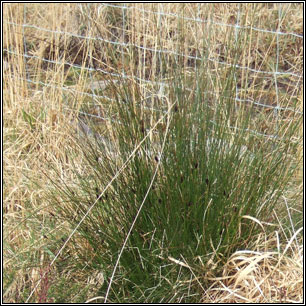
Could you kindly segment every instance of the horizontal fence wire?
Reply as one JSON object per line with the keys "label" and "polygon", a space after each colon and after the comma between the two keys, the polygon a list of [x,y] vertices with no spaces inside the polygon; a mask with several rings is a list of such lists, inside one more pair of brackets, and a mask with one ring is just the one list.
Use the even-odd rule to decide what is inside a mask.
{"label": "horizontal fence wire", "polygon": [[182,16],[177,14],[165,13],[164,13],[160,11],[153,11],[142,9],[139,8],[134,6],[126,7],[127,6],[114,5],[106,3],[104,3],[98,8],[98,12],[101,7],[107,6],[106,7],[120,8],[123,9],[135,9],[139,11],[144,12],[151,13],[163,16],[174,17],[180,19],[202,23],[209,23],[209,22],[215,25],[220,25],[230,27],[245,29],[253,29],[251,30],[262,32],[275,34],[280,35],[290,35],[295,36],[303,39],[303,35],[301,35],[294,33],[285,33],[280,31],[276,31],[261,29],[249,26],[241,26],[238,24],[234,24],[236,25],[222,23],[213,21],[214,20],[205,20],[198,18],[191,18]]}
{"label": "horizontal fence wire", "polygon": [[[140,52],[150,52],[156,56],[163,55],[178,57],[196,63],[202,61],[203,57],[200,50],[194,48],[194,53],[184,53],[152,43],[144,44],[137,43],[129,37],[134,34],[128,25],[128,17],[136,11],[144,15],[142,19],[146,20],[145,14],[156,16],[158,25],[161,29],[165,18],[174,19],[178,25],[182,21],[200,25],[201,29],[205,26],[220,28],[227,28],[235,30],[235,40],[245,31],[268,35],[268,39],[276,41],[276,58],[271,70],[256,68],[240,64],[234,64],[210,55],[206,56],[205,60],[219,67],[234,67],[241,73],[251,73],[256,78],[265,80],[274,83],[275,103],[273,104],[244,95],[244,88],[236,87],[236,94],[233,100],[237,103],[245,103],[268,109],[274,110],[276,118],[280,112],[286,111],[301,115],[304,113],[295,107],[281,106],[279,88],[285,85],[278,80],[290,81],[295,84],[289,95],[294,95],[303,82],[303,67],[296,67],[296,65],[287,65],[291,68],[285,70],[279,69],[279,57],[280,39],[285,38],[289,40],[300,40],[303,44],[303,35],[278,29],[274,30],[261,28],[251,25],[240,24],[241,14],[241,6],[238,6],[234,23],[226,23],[215,20],[211,16],[208,18],[192,17],[166,11],[166,4],[150,5],[151,9],[147,9],[145,5],[125,4],[112,4],[108,3],[92,4],[76,4],[81,15],[87,19],[90,25],[95,24],[92,15],[99,19],[107,9],[113,9],[122,13],[118,15],[121,26],[116,25],[107,30],[114,33],[111,40],[100,35],[93,35],[89,33],[81,33],[50,28],[32,23],[24,14],[23,23],[4,20],[4,24],[11,26],[14,31],[21,31],[24,39],[24,53],[22,54],[12,46],[2,49],[6,57],[13,56],[23,57],[27,69],[29,61],[34,61],[83,70],[92,73],[99,73],[108,77],[130,80],[160,88],[170,86],[163,80],[154,80],[144,76],[130,73],[124,69],[115,69],[111,71],[96,65],[90,65],[94,57],[90,58],[87,63],[78,63],[74,61],[54,59],[39,55],[27,45],[36,38],[29,32],[34,29],[43,38],[47,33],[54,41],[56,36],[58,42],[62,36],[67,40],[76,39],[85,42],[87,46],[91,43],[98,43],[115,48],[117,52],[121,53],[123,62],[127,50],[136,49]],[[11,77],[24,80],[29,84],[44,87],[51,87],[74,94],[88,96],[98,103],[101,98],[111,102],[115,100],[105,95],[98,94],[93,90],[80,91],[71,86],[48,83],[37,79],[31,75],[31,69],[27,70],[25,78],[12,74]],[[81,114],[106,120],[114,119],[80,111]],[[281,3],[277,5],[280,21],[284,8]],[[250,130],[257,135],[274,138],[276,135],[269,135]],[[199,4],[197,16],[200,16],[204,4]],[[221,97],[212,91],[209,94]],[[161,108],[154,111],[166,111]],[[147,33],[136,33],[143,36]],[[25,10],[29,4],[25,4]],[[187,67],[190,69],[195,67]],[[240,129],[235,127],[231,128]]]}
{"label": "horizontal fence wire", "polygon": [[[202,60],[202,58],[200,57],[188,55],[189,54],[178,53],[174,51],[168,50],[155,49],[143,46],[141,46],[131,43],[126,43],[122,42],[112,41],[98,37],[85,36],[57,30],[51,30],[40,27],[34,25],[24,24],[19,24],[11,22],[6,22],[8,24],[25,28],[31,28],[53,34],[67,35],[68,36],[86,40],[91,40],[104,42],[112,45],[126,47],[134,47],[138,48],[142,50],[179,56],[189,59],[196,60]],[[253,69],[249,67],[245,67],[238,65],[234,65],[235,68],[246,70],[256,73],[271,75],[277,75],[281,76],[283,75],[288,76],[292,76],[300,78],[303,75],[290,72],[286,72],[276,71],[275,72],[269,71],[265,71]],[[224,62],[216,60],[216,59],[209,58],[206,60],[213,62],[223,65],[231,66],[231,64]],[[72,63],[66,63],[69,65],[80,68],[81,66],[70,64]],[[268,33],[274,33],[280,35],[278,32],[266,31]],[[31,57],[31,55],[24,54],[24,56]],[[288,35],[293,35],[292,33],[288,33]],[[5,49],[3,50],[9,52],[9,50]],[[298,37],[303,38],[302,36],[298,35]],[[94,68],[90,69],[94,70]],[[46,59],[43,60],[47,61]],[[87,69],[91,68],[84,68]]]}
{"label": "horizontal fence wire", "polygon": [[[60,65],[66,65],[74,68],[81,69],[94,72],[100,72],[106,75],[109,75],[114,77],[118,77],[126,79],[131,79],[130,76],[118,73],[111,73],[105,70],[98,68],[83,67],[79,65],[75,65],[68,62],[62,62],[51,60],[46,59],[35,56],[24,54],[20,55],[29,59],[35,59],[49,63]],[[30,79],[24,79],[28,82],[33,84],[45,86],[49,87],[51,86],[55,88],[61,89],[73,92],[97,99],[102,98],[110,101],[111,102],[115,102],[115,100],[108,97],[104,95],[99,95],[81,91],[78,91],[69,87],[52,85],[45,83],[41,81],[34,81]],[[299,114],[304,114],[300,111],[289,107],[279,107],[271,105],[263,104],[258,101],[249,99],[243,99],[239,98],[239,90],[238,92],[238,96],[234,97],[236,102],[248,103],[266,108],[277,109],[283,111],[288,111],[293,112]],[[167,86],[169,85],[163,82],[157,82],[151,81],[133,76],[133,80],[134,79],[141,82],[154,84],[160,86]],[[18,54],[14,52],[4,49],[7,53],[18,56]],[[187,87],[186,90],[193,90]],[[207,92],[211,94],[214,94],[214,92]],[[299,76],[300,80],[303,76]]]}

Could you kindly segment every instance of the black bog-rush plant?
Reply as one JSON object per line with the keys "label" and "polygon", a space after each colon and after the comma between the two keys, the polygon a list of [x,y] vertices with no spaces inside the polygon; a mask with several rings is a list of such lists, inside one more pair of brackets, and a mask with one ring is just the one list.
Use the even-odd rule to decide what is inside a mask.
{"label": "black bog-rush plant", "polygon": [[[108,302],[150,302],[199,301],[207,282],[207,277],[216,276],[222,270],[222,265],[235,250],[243,249],[253,236],[261,229],[254,219],[264,221],[272,215],[272,210],[279,198],[293,169],[290,156],[292,145],[290,141],[295,126],[285,128],[281,134],[285,140],[262,138],[252,135],[247,128],[257,118],[252,108],[238,108],[234,102],[231,83],[233,71],[229,70],[227,76],[219,83],[222,93],[217,101],[209,92],[213,85],[203,72],[198,72],[193,81],[187,80],[185,75],[177,72],[173,82],[167,85],[167,99],[156,99],[156,104],[162,109],[162,101],[169,107],[159,113],[136,104],[135,99],[141,101],[141,96],[136,87],[122,80],[122,86],[113,88],[116,101],[117,120],[112,124],[112,136],[83,135],[79,142],[87,162],[82,168],[75,167],[76,180],[71,186],[66,183],[57,185],[53,194],[58,203],[59,214],[71,223],[73,228],[78,224],[91,205],[96,202],[94,207],[78,228],[78,232],[87,242],[87,249],[78,247],[78,258],[89,269],[101,269],[106,277],[99,293],[105,295],[120,251],[140,208],[140,212],[121,255],[109,292]],[[126,167],[101,197],[102,192],[127,159]],[[113,139],[112,145],[100,139]],[[151,189],[145,198],[153,178]],[[142,142],[139,150],[134,149]],[[278,129],[283,128],[279,122]],[[237,127],[234,131],[232,125]],[[155,177],[156,166],[158,170]]]}
{"label": "black bog-rush plant", "polygon": [[[190,302],[200,301],[210,278],[221,274],[222,266],[234,251],[245,248],[255,234],[262,230],[258,221],[269,221],[274,207],[282,193],[294,168],[291,156],[295,145],[291,140],[298,125],[292,120],[283,124],[279,115],[274,137],[264,137],[253,131],[257,126],[259,131],[264,119],[254,105],[238,105],[235,101],[235,67],[227,67],[217,79],[209,72],[209,61],[203,60],[191,76],[175,66],[170,72],[162,95],[151,96],[149,106],[138,84],[121,79],[112,86],[112,79],[109,83],[115,100],[113,121],[110,129],[102,135],[97,125],[87,122],[92,133],[80,133],[77,140],[87,163],[81,166],[75,164],[75,179],[72,184],[64,181],[60,184],[55,183],[51,199],[56,202],[60,216],[71,223],[72,229],[79,225],[77,232],[87,242],[76,247],[78,263],[82,269],[102,271],[105,280],[98,293],[104,297],[108,291],[107,302]],[[94,203],[96,203],[85,219],[80,223],[83,217]],[[113,273],[119,255],[119,264]]]}

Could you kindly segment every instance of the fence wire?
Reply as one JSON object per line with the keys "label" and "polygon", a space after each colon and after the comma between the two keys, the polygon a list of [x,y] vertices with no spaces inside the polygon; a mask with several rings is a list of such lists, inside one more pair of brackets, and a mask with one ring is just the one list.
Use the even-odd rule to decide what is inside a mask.
{"label": "fence wire", "polygon": [[[267,4],[236,4],[219,6],[212,4],[119,4],[102,3],[98,4],[82,3],[73,5],[61,4],[61,12],[74,20],[73,26],[67,26],[69,20],[39,24],[38,20],[28,19],[34,8],[33,4],[23,4],[23,22],[17,21],[12,18],[3,21],[11,33],[21,34],[23,38],[23,48],[22,52],[13,45],[6,44],[3,49],[6,71],[10,71],[13,78],[22,79],[28,83],[29,88],[55,88],[60,91],[89,97],[98,105],[102,99],[113,103],[113,98],[107,95],[97,75],[103,76],[115,82],[119,78],[138,82],[142,86],[150,86],[152,95],[160,93],[161,89],[168,86],[166,74],[159,72],[153,78],[149,70],[156,68],[162,57],[179,60],[186,68],[188,72],[196,70],[203,59],[211,63],[211,69],[218,75],[220,70],[229,67],[236,67],[236,93],[234,99],[236,103],[245,103],[272,110],[277,118],[281,112],[291,112],[296,115],[304,114],[298,108],[296,103],[303,80],[303,61],[299,61],[291,53],[293,48],[303,48],[303,34],[301,28],[294,32],[289,18],[291,10],[298,10],[299,6],[293,6],[289,4],[273,4],[272,8]],[[49,80],[38,79],[33,68],[39,65],[47,70],[65,66],[66,70],[87,71],[90,87],[83,91],[78,90],[75,84],[56,84]],[[246,39],[249,49],[236,63],[227,57],[227,48],[237,45],[240,39]],[[9,64],[12,57],[22,57],[26,68],[26,74],[20,75],[14,74]],[[131,53],[136,58],[135,62],[140,68],[132,72],[126,63]],[[259,13],[261,9],[265,9],[275,18],[263,22],[262,17]],[[109,55],[115,56],[121,60],[121,67],[112,67]],[[79,113],[105,120],[114,119],[82,111]],[[223,22],[221,11],[227,9],[227,22]],[[220,94],[212,91],[210,95],[220,98]],[[254,133],[269,137],[275,136],[253,131]],[[229,45],[224,37],[228,37],[233,32]],[[243,87],[241,79],[249,82]],[[248,93],[248,86],[255,88]],[[256,24],[268,26],[262,29]],[[114,50],[108,54],[106,50]],[[155,111],[163,111],[162,108]]]}

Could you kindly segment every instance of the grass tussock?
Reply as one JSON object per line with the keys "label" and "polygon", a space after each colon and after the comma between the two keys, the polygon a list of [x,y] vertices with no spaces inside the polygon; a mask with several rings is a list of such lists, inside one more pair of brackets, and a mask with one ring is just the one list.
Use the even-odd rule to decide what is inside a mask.
{"label": "grass tussock", "polygon": [[302,302],[302,205],[301,201],[302,75],[303,60],[301,8],[299,4],[122,4],[111,5],[54,4],[4,4],[3,81],[4,142],[3,146],[4,178],[4,301],[9,302],[155,302]]}

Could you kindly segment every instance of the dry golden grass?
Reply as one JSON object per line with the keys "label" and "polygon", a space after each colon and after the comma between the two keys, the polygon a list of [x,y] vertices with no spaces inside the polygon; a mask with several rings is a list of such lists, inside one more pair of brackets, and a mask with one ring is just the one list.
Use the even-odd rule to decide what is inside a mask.
{"label": "dry golden grass", "polygon": [[[205,295],[203,302],[215,301],[217,303],[303,303],[303,284],[302,261],[301,256],[296,255],[297,259],[292,256],[278,260],[279,255],[272,252],[262,252],[250,254],[242,251],[241,253],[233,255],[232,260],[225,268],[225,276],[211,286],[207,293],[209,301]],[[295,250],[301,254],[302,249]]]}
{"label": "dry golden grass", "polygon": [[[64,220],[57,220],[53,207],[46,202],[43,192],[50,187],[48,176],[56,181],[54,169],[58,169],[67,182],[73,182],[72,166],[66,155],[67,147],[75,157],[73,162],[81,167],[82,158],[72,137],[70,122],[82,105],[88,103],[88,97],[81,92],[90,92],[86,87],[94,75],[83,69],[76,72],[73,67],[68,67],[64,62],[85,67],[87,58],[94,58],[95,67],[111,73],[117,73],[124,70],[130,77],[135,76],[141,79],[159,80],[167,75],[160,76],[157,50],[169,50],[199,57],[206,51],[209,58],[216,59],[211,68],[216,77],[223,78],[218,61],[231,63],[233,54],[227,50],[229,27],[221,24],[237,24],[237,8],[241,11],[239,25],[299,34],[303,33],[303,11],[300,4],[283,4],[283,16],[275,16],[279,10],[277,4],[152,4],[127,4],[130,18],[123,35],[122,26],[124,22],[121,8],[103,7],[99,10],[97,4],[81,7],[75,3],[55,4],[31,4],[5,3],[3,7],[4,24],[3,48],[14,52],[14,54],[4,51],[3,98],[3,218],[5,289],[3,296],[5,302],[24,302],[40,278],[40,269],[48,265],[67,236],[68,229]],[[202,302],[248,302],[252,303],[303,302],[303,292],[302,241],[287,237],[278,238],[275,230],[272,234],[255,237],[249,252],[240,251],[234,254],[224,268],[223,278],[213,281]],[[276,35],[249,29],[242,38],[246,47],[237,61],[240,66],[265,71],[275,71],[275,49],[279,49],[278,70],[302,75],[303,59],[302,39],[281,35],[276,41]],[[302,105],[302,84],[291,75],[286,75],[276,91],[273,75],[268,77],[250,70],[241,70],[241,98],[251,98],[287,108],[297,98]],[[82,287],[88,287],[90,293],[70,294],[70,302],[93,298],[95,294],[90,277],[82,271],[69,271],[69,262],[61,272],[58,264],[50,273],[50,281],[76,282]],[[120,63],[114,62],[106,48],[110,44],[75,38],[68,34],[57,35],[55,31],[94,37],[102,37],[106,40],[130,43],[138,50],[141,46],[148,49],[128,62],[124,56],[125,48],[114,46],[114,55],[123,54]],[[300,194],[303,187],[301,169],[297,179],[289,190],[294,194]],[[73,257],[73,249],[84,243],[79,236],[67,246],[66,256]],[[154,90],[140,80],[140,90],[145,95],[147,91]],[[189,71],[192,60],[185,57],[181,64]],[[187,18],[199,18],[216,22],[198,23]],[[34,294],[35,301],[39,301],[41,295],[38,288]],[[200,38],[210,35],[209,47]],[[44,59],[63,63],[57,65],[47,63]],[[40,27],[21,27],[25,22]],[[295,206],[301,210],[301,199],[292,198],[299,203]],[[26,60],[22,55],[27,53],[35,57]],[[267,118],[272,115],[273,110],[267,109]],[[161,17],[153,12],[162,11],[165,15]],[[72,87],[76,91],[72,92],[61,90]],[[183,15],[186,19],[179,20],[175,15]],[[68,261],[65,257],[60,257],[58,261]],[[216,100],[219,93],[216,86],[215,91]],[[302,149],[297,158],[302,159]],[[110,112],[109,105],[102,105]],[[68,112],[66,99],[70,102]],[[40,81],[51,86],[42,86]],[[34,83],[26,82],[29,77]],[[52,33],[41,29],[50,29]]]}

